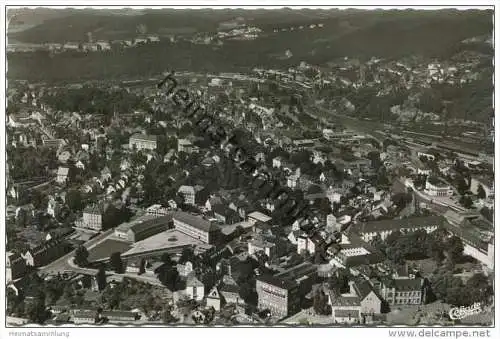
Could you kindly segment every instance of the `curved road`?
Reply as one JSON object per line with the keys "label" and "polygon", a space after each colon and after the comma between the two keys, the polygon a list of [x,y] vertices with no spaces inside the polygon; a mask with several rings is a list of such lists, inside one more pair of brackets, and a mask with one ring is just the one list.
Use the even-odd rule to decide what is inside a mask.
{"label": "curved road", "polygon": [[[39,268],[38,272],[42,274],[57,273],[62,272],[68,270],[74,271],[67,261],[74,257],[75,253],[75,249],[59,258],[47,265]],[[113,229],[110,229],[87,241],[84,245],[87,249],[94,247],[108,238],[114,231]]]}

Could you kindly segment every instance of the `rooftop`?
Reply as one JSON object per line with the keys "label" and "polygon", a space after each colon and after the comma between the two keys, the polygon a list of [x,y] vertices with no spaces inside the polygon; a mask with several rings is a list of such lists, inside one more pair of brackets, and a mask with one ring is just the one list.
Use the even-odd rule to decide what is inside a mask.
{"label": "rooftop", "polygon": [[271,220],[272,218],[263,213],[256,211],[254,211],[247,216],[250,218],[252,218],[262,222],[267,222]]}
{"label": "rooftop", "polygon": [[421,278],[409,279],[411,278],[405,278],[403,279],[392,279],[385,282],[384,283],[390,287],[394,287],[396,291],[402,292],[409,291],[420,291],[422,287],[423,279]]}
{"label": "rooftop", "polygon": [[68,175],[69,171],[69,168],[65,167],[59,167],[58,170],[57,175]]}
{"label": "rooftop", "polygon": [[169,216],[164,216],[156,218],[139,223],[133,225],[130,229],[132,232],[137,233],[161,226],[165,226],[165,227],[170,223],[172,219],[171,215],[167,215]]}
{"label": "rooftop", "polygon": [[151,135],[136,133],[130,137],[130,140],[150,141],[155,142],[157,141],[157,136],[155,135]]}
{"label": "rooftop", "polygon": [[267,275],[261,275],[263,276],[258,276],[256,280],[268,284],[284,289],[289,290],[297,286],[297,285],[294,281],[282,279],[275,276]]}
{"label": "rooftop", "polygon": [[205,232],[207,232],[214,231],[218,229],[216,225],[209,221],[199,216],[194,215],[186,212],[177,212],[173,215],[174,223],[176,219],[177,220],[199,229]]}
{"label": "rooftop", "polygon": [[430,177],[426,180],[432,185],[438,187],[449,187],[449,185],[445,183],[445,182],[438,178],[434,177]]}
{"label": "rooftop", "polygon": [[123,255],[133,255],[143,253],[158,251],[163,251],[171,249],[181,248],[185,246],[189,246],[196,245],[201,243],[201,241],[195,239],[181,232],[174,229],[171,229],[135,243],[127,252],[123,253]]}
{"label": "rooftop", "polygon": [[360,233],[377,232],[403,229],[406,228],[420,228],[430,226],[438,225],[442,225],[444,220],[443,216],[428,216],[424,217],[419,217],[402,219],[386,220],[367,222],[357,224],[353,227],[353,231]]}
{"label": "rooftop", "polygon": [[156,218],[156,216],[148,214],[147,214],[140,216],[128,222],[123,223],[116,227],[116,230],[119,231],[126,232],[135,225],[141,223],[146,222],[152,220]]}
{"label": "rooftop", "polygon": [[192,142],[190,140],[186,139],[179,139],[178,142],[179,145],[192,145]]}

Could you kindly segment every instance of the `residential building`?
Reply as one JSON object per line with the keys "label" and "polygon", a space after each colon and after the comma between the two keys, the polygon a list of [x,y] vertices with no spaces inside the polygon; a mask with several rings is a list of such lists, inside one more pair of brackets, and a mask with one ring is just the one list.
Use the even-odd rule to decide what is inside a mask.
{"label": "residential building", "polygon": [[248,213],[248,218],[251,223],[254,224],[258,222],[265,223],[269,222],[272,218],[263,213],[256,211],[249,214]]}
{"label": "residential building", "polygon": [[222,298],[224,303],[229,304],[233,304],[237,305],[240,304],[244,304],[244,300],[240,297],[239,292],[239,287],[235,284],[237,283],[223,283],[220,289],[220,294]]}
{"label": "residential building", "polygon": [[360,301],[360,310],[362,315],[377,314],[381,313],[382,309],[382,305],[383,299],[374,289],[370,283],[366,280],[360,280],[350,283],[350,289],[351,293],[356,294]]}
{"label": "residential building", "polygon": [[155,150],[157,147],[157,136],[155,135],[151,135],[141,134],[137,133],[137,134],[132,135],[129,140],[129,146],[131,149],[135,147],[138,150]]}
{"label": "residential building", "polygon": [[422,229],[429,233],[435,230],[444,224],[444,216],[427,216],[425,217],[419,217],[402,219],[386,220],[368,222],[364,222],[357,224],[353,227],[353,232],[358,233],[365,242],[370,242],[377,234],[381,236],[382,240],[384,240],[393,232],[397,230],[401,231],[410,232]]}
{"label": "residential building", "polygon": [[10,282],[11,280],[15,280],[22,277],[26,272],[26,261],[19,255],[11,252],[7,252],[6,255],[6,283]]}
{"label": "residential building", "polygon": [[278,278],[271,276],[266,275],[262,276],[258,276],[256,280],[256,289],[258,297],[258,307],[260,310],[264,310],[268,309],[272,315],[282,318],[295,314],[300,310],[300,298],[298,284],[294,281]]}
{"label": "residential building", "polygon": [[166,216],[170,214],[169,210],[161,205],[160,204],[156,204],[147,208],[146,211],[147,215],[149,215],[157,217]]}
{"label": "residential building", "polygon": [[222,204],[215,204],[217,205],[213,206],[212,211],[214,212],[214,216],[217,218],[218,222],[226,224],[232,224],[240,221],[240,217],[238,213],[232,209]]}
{"label": "residential building", "polygon": [[221,297],[218,291],[217,287],[213,287],[213,288],[209,293],[207,296],[206,301],[206,306],[208,307],[212,307],[216,310],[214,311],[220,311],[221,307]]}
{"label": "residential building", "polygon": [[278,156],[278,157],[273,158],[272,160],[272,164],[273,168],[280,168],[282,165],[284,161],[284,159],[283,158]]}
{"label": "residential building", "polygon": [[194,205],[200,200],[200,196],[201,196],[200,192],[203,191],[203,186],[195,185],[197,186],[188,186],[184,185],[179,188],[178,193],[182,196],[183,196],[185,204]]}
{"label": "residential building", "polygon": [[184,139],[179,139],[178,142],[178,147],[177,151],[179,152],[192,153],[193,149],[193,144],[190,140]]}
{"label": "residential building", "polygon": [[248,251],[249,255],[252,255],[257,252],[261,251],[265,253],[270,260],[274,258],[276,256],[277,252],[276,246],[274,243],[267,241],[260,237],[257,237],[248,242]]}
{"label": "residential building", "polygon": [[39,267],[44,266],[68,252],[68,245],[64,240],[60,239],[53,239],[48,241],[47,241],[36,247],[27,251],[23,256],[26,262],[26,266]]}
{"label": "residential building", "polygon": [[99,231],[102,230],[103,224],[103,217],[110,205],[92,205],[85,208],[83,212],[83,227],[84,227]]}
{"label": "residential building", "polygon": [[306,235],[301,235],[297,237],[297,253],[302,254],[300,253],[307,252],[312,255],[314,255],[318,249],[324,242],[324,240],[317,234],[311,237],[310,237]]}
{"label": "residential building", "polygon": [[328,303],[331,307],[332,311],[332,317],[335,323],[340,324],[357,324],[361,323],[362,319],[361,312],[361,303],[359,297],[355,294],[349,293],[341,294],[337,294],[334,290],[329,290],[328,297]]}
{"label": "residential building", "polygon": [[66,184],[68,180],[69,168],[65,167],[59,167],[57,173],[56,182],[60,184]]}
{"label": "residential building", "polygon": [[204,297],[204,284],[197,279],[194,275],[190,275],[187,280],[186,282],[186,286],[185,293],[190,299],[198,301],[202,300]]}
{"label": "residential building", "polygon": [[107,311],[103,311],[100,315],[101,318],[106,318],[111,323],[127,323],[132,322],[136,320],[138,320],[138,315],[136,312],[128,311],[122,311],[111,310]]}
{"label": "residential building", "polygon": [[97,316],[97,312],[93,311],[81,310],[83,311],[78,311],[73,314],[72,318],[71,318],[73,323],[77,325],[84,324],[95,324],[96,322]]}
{"label": "residential building", "polygon": [[209,244],[213,243],[216,239],[218,231],[217,226],[212,223],[212,222],[195,215],[184,212],[176,212],[173,216],[173,221],[175,229],[185,234]]}
{"label": "residential building", "polygon": [[176,267],[178,272],[181,277],[186,277],[190,276],[193,271],[193,265],[191,262],[187,261],[185,264],[182,264],[178,263]]}
{"label": "residential building", "polygon": [[45,139],[41,141],[43,145],[44,146],[57,149],[61,146],[65,144],[65,141],[62,139]]}

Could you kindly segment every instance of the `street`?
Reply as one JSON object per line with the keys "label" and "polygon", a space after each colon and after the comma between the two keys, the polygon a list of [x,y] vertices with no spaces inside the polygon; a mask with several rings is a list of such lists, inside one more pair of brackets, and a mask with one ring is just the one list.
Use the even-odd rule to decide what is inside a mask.
{"label": "street", "polygon": [[[42,274],[59,273],[68,270],[73,270],[71,266],[68,264],[68,260],[74,257],[75,250],[72,251],[57,259],[51,263],[43,267],[39,267],[39,273]],[[111,229],[100,234],[94,238],[88,241],[83,245],[88,249],[89,249],[95,246],[105,240],[110,235],[115,231]]]}

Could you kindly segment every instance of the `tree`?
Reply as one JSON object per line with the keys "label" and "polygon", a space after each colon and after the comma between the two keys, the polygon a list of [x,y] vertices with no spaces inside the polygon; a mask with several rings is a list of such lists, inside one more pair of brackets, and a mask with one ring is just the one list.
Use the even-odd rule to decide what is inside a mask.
{"label": "tree", "polygon": [[32,323],[43,324],[50,318],[50,312],[46,309],[45,302],[45,296],[44,292],[40,289],[34,303],[30,304],[28,308],[27,313],[29,319]]}
{"label": "tree", "polygon": [[83,205],[81,193],[79,190],[74,189],[70,189],[67,193],[65,199],[67,206],[73,211],[79,211],[83,209]]}
{"label": "tree", "polygon": [[329,280],[328,282],[330,287],[334,289],[338,294],[346,293],[349,289],[349,281],[350,275],[348,270],[344,269],[340,269],[336,271],[336,273]]}
{"label": "tree", "polygon": [[480,211],[481,215],[487,219],[488,221],[493,222],[493,209],[490,209],[486,207],[483,207]]}
{"label": "tree", "polygon": [[444,243],[444,247],[449,259],[453,262],[456,262],[463,254],[464,248],[462,240],[458,237],[456,236],[452,236]]}
{"label": "tree", "polygon": [[477,195],[479,199],[485,199],[486,197],[486,193],[482,185],[479,185],[478,187],[478,191]]}
{"label": "tree", "polygon": [[166,265],[168,266],[172,266],[174,265],[174,261],[173,261],[168,253],[163,253],[161,257],[161,261]]}
{"label": "tree", "polygon": [[16,224],[19,228],[23,228],[26,227],[29,221],[29,215],[27,211],[23,208],[20,208],[17,214],[16,219]]}
{"label": "tree", "polygon": [[327,297],[321,288],[318,288],[315,293],[313,301],[313,307],[316,313],[320,315],[328,315],[331,311],[331,309],[328,304],[328,299]]}
{"label": "tree", "polygon": [[384,242],[379,234],[376,234],[371,241],[371,245],[384,254],[386,253],[386,246]]}
{"label": "tree", "polygon": [[140,275],[145,273],[145,268],[146,262],[144,258],[141,258],[140,263],[139,270],[138,274]]}
{"label": "tree", "polygon": [[76,250],[75,252],[74,261],[78,266],[83,267],[87,265],[88,263],[88,261],[89,253],[86,247],[82,245],[80,245]]}
{"label": "tree", "polygon": [[183,264],[188,261],[192,262],[193,263],[195,257],[193,249],[190,247],[184,247],[182,251],[181,256],[179,259],[179,263]]}
{"label": "tree", "polygon": [[215,285],[216,281],[216,276],[212,270],[209,270],[203,274],[201,280],[201,281],[204,285],[204,288],[207,290],[211,290],[211,288]]}
{"label": "tree", "polygon": [[484,304],[489,304],[493,295],[494,295],[493,287],[491,283],[488,278],[483,274],[479,273],[473,275],[467,282],[465,286],[470,295],[473,302],[480,302]]}
{"label": "tree", "polygon": [[472,199],[468,196],[464,195],[459,199],[459,203],[465,207],[465,208],[470,209],[472,207],[473,203]]}
{"label": "tree", "polygon": [[394,195],[393,195],[391,199],[398,208],[401,209],[405,208],[412,200],[412,195],[408,193],[398,193]]}
{"label": "tree", "polygon": [[99,291],[103,291],[106,287],[107,282],[106,281],[106,273],[104,265],[100,265],[98,272],[96,276],[96,280],[98,288]]}
{"label": "tree", "polygon": [[457,180],[456,184],[459,194],[464,195],[467,191],[469,188],[469,186],[464,178],[460,177]]}
{"label": "tree", "polygon": [[158,278],[162,284],[166,286],[169,290],[173,291],[177,290],[180,284],[179,274],[176,268],[175,267],[163,265],[159,269],[158,274]]}
{"label": "tree", "polygon": [[245,303],[252,305],[256,305],[258,300],[258,298],[257,294],[253,285],[250,281],[245,281],[239,285],[239,294],[241,298],[245,301]]}
{"label": "tree", "polygon": [[124,271],[124,266],[123,262],[121,258],[121,253],[119,252],[113,252],[110,257],[110,261],[111,265],[116,273],[123,273]]}

